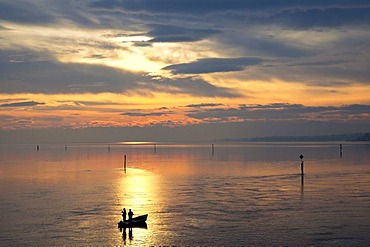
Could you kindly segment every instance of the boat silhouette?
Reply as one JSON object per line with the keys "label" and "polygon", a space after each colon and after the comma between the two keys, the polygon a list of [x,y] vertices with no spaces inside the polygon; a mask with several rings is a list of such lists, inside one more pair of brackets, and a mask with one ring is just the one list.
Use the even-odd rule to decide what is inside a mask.
{"label": "boat silhouette", "polygon": [[118,228],[122,229],[123,228],[147,228],[146,219],[147,221],[148,214],[144,214],[146,215],[142,215],[132,218],[132,220],[128,220],[122,221],[122,220],[118,222]]}

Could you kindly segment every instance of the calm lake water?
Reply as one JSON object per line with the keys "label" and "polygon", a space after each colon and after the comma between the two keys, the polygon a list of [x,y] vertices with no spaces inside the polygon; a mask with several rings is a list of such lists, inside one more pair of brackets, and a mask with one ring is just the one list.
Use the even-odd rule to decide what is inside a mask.
{"label": "calm lake water", "polygon": [[[158,143],[155,150],[152,143],[111,143],[108,151],[108,144],[69,144],[65,150],[65,144],[40,144],[40,150],[36,151],[36,145],[0,145],[0,246],[76,246],[119,245],[142,246],[175,245],[179,246],[200,245],[290,245],[370,246],[370,143],[343,143],[343,156],[340,156],[339,143],[260,143],[215,144],[213,154],[210,143],[192,144],[172,144]],[[135,228],[130,232],[120,232],[116,224],[121,218],[121,207],[131,208],[136,215],[148,214],[147,229]],[[303,182],[300,175],[300,154],[304,155],[305,173]],[[123,155],[127,155],[127,170],[123,170]]]}

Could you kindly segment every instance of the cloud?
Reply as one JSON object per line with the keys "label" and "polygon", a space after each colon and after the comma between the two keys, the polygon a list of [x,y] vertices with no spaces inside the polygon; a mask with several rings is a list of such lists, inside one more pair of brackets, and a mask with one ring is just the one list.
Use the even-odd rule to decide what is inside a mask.
{"label": "cloud", "polygon": [[24,101],[26,102],[19,102],[11,103],[1,104],[0,107],[23,107],[30,106],[43,105],[46,103],[42,102],[28,101]]}
{"label": "cloud", "polygon": [[119,115],[121,115],[135,117],[142,117],[159,116],[163,116],[163,115],[165,116],[171,113],[169,112],[152,112],[148,113],[136,112],[126,112]]}
{"label": "cloud", "polygon": [[317,8],[309,9],[298,9],[294,11],[285,11],[272,16],[265,21],[273,21],[292,28],[302,29],[309,28],[318,28],[322,27],[327,28],[334,28],[344,26],[350,26],[361,25],[365,24],[369,27],[370,19],[370,6],[364,7],[356,7],[356,1],[352,1],[354,2],[354,7],[343,7],[339,6],[336,8],[330,7],[332,8],[321,9]]}
{"label": "cloud", "polygon": [[56,25],[66,20],[72,21],[80,25],[91,26],[96,25],[96,19],[87,14],[88,10],[87,6],[88,2],[68,0],[47,2],[40,0],[20,0],[16,1],[0,1],[0,20],[18,23],[31,24],[39,24],[43,25],[46,23]]}
{"label": "cloud", "polygon": [[55,19],[51,14],[50,16],[49,11],[39,11],[43,8],[37,4],[37,1],[24,1],[11,1],[3,2],[5,1],[0,2],[0,20],[4,20],[16,22],[31,23],[43,23],[47,22],[49,23],[54,21]]}
{"label": "cloud", "polygon": [[[48,59],[40,61],[34,59],[22,60],[22,63],[11,63],[6,59],[0,60],[0,73],[2,76],[0,79],[0,91],[4,93],[43,93],[47,94],[62,93],[101,93],[105,92],[120,93],[139,93],[152,91],[157,92],[165,92],[173,94],[186,94],[198,96],[240,97],[240,94],[230,89],[215,86],[204,80],[191,77],[179,79],[163,78],[160,80],[154,80],[152,76],[116,69],[102,65],[98,65],[74,63],[62,63],[51,60],[47,54],[41,54],[39,55]],[[0,50],[0,57],[8,58],[14,54],[12,51],[5,52]],[[16,54],[29,54],[29,52],[22,51]],[[32,57],[37,57],[36,53],[32,52]]]}
{"label": "cloud", "polygon": [[[319,68],[311,68],[295,65],[290,74],[282,72],[285,68],[279,67],[262,69],[253,74],[249,74],[251,80],[266,76],[273,78],[297,80],[301,78],[315,76],[317,81],[322,77],[329,74],[331,81],[338,81],[337,78],[346,78],[347,82],[359,79],[366,83],[369,73],[366,64],[369,55],[366,48],[369,38],[368,32],[359,36],[349,31],[348,26],[365,30],[370,22],[368,13],[370,6],[369,1],[363,0],[351,1],[347,0],[341,1],[330,0],[326,1],[277,1],[269,0],[265,1],[223,0],[191,0],[187,1],[157,0],[146,0],[124,1],[120,0],[88,1],[54,1],[45,5],[43,1],[36,0],[32,1],[1,1],[0,12],[0,19],[23,23],[46,23],[57,26],[61,25],[67,20],[70,25],[87,26],[93,30],[102,28],[116,30],[124,30],[119,33],[125,33],[129,30],[154,37],[151,41],[139,42],[134,42],[134,46],[144,48],[152,45],[157,42],[192,42],[211,38],[212,44],[208,50],[215,52],[221,57],[232,57],[231,55],[264,57],[270,61],[274,60],[280,67],[283,63],[280,59],[292,58],[293,63],[297,58],[313,58],[312,62],[316,62],[323,57],[331,56],[349,63],[345,66],[325,64]],[[224,64],[221,68],[217,66],[217,61],[208,61],[204,58],[190,63],[182,63],[170,65],[164,68],[178,74],[207,73],[244,70],[245,66],[241,63]],[[286,33],[289,29],[302,30],[302,34],[309,29],[322,30],[314,34],[300,37],[300,33]],[[327,34],[328,30],[340,28],[341,34]],[[105,58],[104,54],[99,53],[89,57],[96,59]],[[322,39],[329,39],[325,44],[314,42]],[[95,40],[93,46],[99,46]],[[196,65],[202,66],[197,71]],[[91,43],[81,45],[92,46]],[[235,50],[232,55],[231,49]]]}
{"label": "cloud", "polygon": [[[352,1],[348,0],[340,1],[333,0],[319,1],[300,1],[290,0],[282,1],[268,0],[264,1],[252,0],[189,0],[185,1],[173,0],[144,0],[126,1],[120,0],[76,1],[70,0],[46,2],[41,0],[20,0],[16,1],[0,1],[0,20],[22,23],[45,24],[59,24],[67,20],[79,26],[100,27],[100,28],[113,27],[117,28],[129,25],[136,25],[141,22],[163,25],[176,22],[187,22],[195,28],[201,19],[206,20],[210,23],[221,23],[239,22],[242,18],[245,25],[253,25],[260,23],[271,23],[299,27],[332,26],[361,23],[368,23],[369,19],[367,14],[370,3],[366,0],[360,0]],[[174,36],[169,36],[166,40],[176,40]],[[330,15],[336,17],[331,19]],[[193,29],[188,25],[189,30]]]}
{"label": "cloud", "polygon": [[301,109],[305,107],[301,104],[297,104],[281,103],[271,103],[273,104],[263,105],[259,104],[253,105],[249,105],[243,104],[239,105],[239,108],[242,110],[252,110],[271,109]]}
{"label": "cloud", "polygon": [[351,113],[365,113],[370,115],[370,105],[352,104],[354,105],[345,105],[339,108],[340,110]]}
{"label": "cloud", "polygon": [[328,0],[319,2],[317,1],[301,1],[298,3],[294,0],[277,1],[273,0],[260,1],[256,0],[251,0],[247,1],[243,0],[235,0],[231,1],[225,0],[190,0],[184,1],[162,0],[139,0],[133,1],[111,0],[100,0],[92,3],[92,6],[99,8],[110,9],[115,9],[120,8],[129,11],[138,12],[161,13],[184,13],[193,15],[215,13],[223,13],[231,11],[236,12],[243,12],[247,11],[260,13],[262,11],[273,11],[292,10],[301,8],[305,9],[314,8],[328,8],[336,6],[344,7],[359,6],[365,6],[369,4],[366,0],[352,1],[347,0],[343,1]]}
{"label": "cloud", "polygon": [[332,106],[320,106],[316,107],[310,106],[306,106],[299,104],[277,103],[276,104],[260,105],[240,105],[239,107],[210,109],[204,109],[194,110],[188,113],[187,116],[193,118],[201,120],[205,120],[209,119],[221,121],[226,121],[230,119],[237,119],[240,121],[285,121],[302,120],[306,121],[313,120],[340,122],[346,121],[351,122],[361,121],[370,122],[370,105],[348,105],[336,107]]}
{"label": "cloud", "polygon": [[93,106],[103,106],[118,105],[122,105],[121,103],[113,102],[109,102],[93,101],[89,101],[82,100],[78,101],[58,101],[58,103],[65,104],[72,104],[78,106],[84,105]]}
{"label": "cloud", "polygon": [[217,103],[202,103],[200,104],[193,104],[187,105],[184,107],[193,108],[197,108],[210,107],[214,107],[223,106],[223,104]]}
{"label": "cloud", "polygon": [[12,116],[3,114],[0,114],[0,124],[6,121],[7,121],[12,118]]}
{"label": "cloud", "polygon": [[243,48],[245,52],[256,56],[260,56],[281,58],[291,58],[308,57],[313,55],[317,52],[306,47],[300,47],[298,43],[288,42],[285,40],[274,39],[270,37],[266,37],[256,34],[255,36],[251,35],[248,37],[243,36],[239,37],[229,38],[219,38],[224,42],[229,45],[234,45]]}
{"label": "cloud", "polygon": [[211,58],[199,59],[195,62],[179,64],[171,65],[162,69],[167,70],[171,70],[175,74],[200,74],[207,73],[222,72],[239,71],[244,70],[247,66],[251,66],[260,64],[263,60],[259,58],[249,57],[243,57],[241,58]]}
{"label": "cloud", "polygon": [[158,80],[154,80],[150,82],[141,82],[142,86],[146,88],[146,90],[152,91],[166,92],[172,94],[186,94],[194,96],[216,97],[235,98],[244,96],[235,90],[223,87],[220,87],[213,85],[206,81],[198,77],[186,77],[184,78],[177,78],[173,79],[167,78],[162,78]]}
{"label": "cloud", "polygon": [[[369,116],[365,92],[370,81],[369,59],[370,55],[369,45],[370,2],[366,0],[286,1],[268,0],[264,1],[254,0],[101,0],[63,1],[27,0],[9,1],[0,0],[0,91],[7,100],[0,102],[2,108],[9,104],[33,102],[38,103],[38,96],[23,99],[16,93],[45,94],[78,94],[91,93],[115,93],[127,96],[127,105],[130,105],[130,96],[151,97],[157,93],[166,94],[175,101],[168,105],[176,104],[178,98],[184,96],[178,109],[186,112],[193,122],[262,121],[307,121],[315,118],[324,121],[368,121]],[[297,100],[297,104],[280,103],[264,105],[242,105],[242,100],[255,91],[253,102],[258,102],[261,88],[271,84],[271,91],[287,92],[276,88],[275,82],[287,85],[292,81],[297,89],[306,88],[309,95],[315,94],[315,102],[332,102],[337,105],[345,102],[360,103],[341,107],[325,106],[310,107],[298,103],[307,102],[307,96]],[[85,110],[101,105],[97,111],[111,114],[116,110],[119,115],[123,108],[113,107],[114,103],[70,100],[71,104],[48,104],[41,108],[60,110],[64,109]],[[169,113],[157,108],[150,111],[139,110],[126,112],[127,116],[162,116]],[[151,74],[122,69],[132,56],[132,64]],[[184,103],[184,100],[194,100],[187,96],[202,97],[189,102],[207,102],[198,104]],[[291,102],[292,98],[282,93],[279,97],[284,102]],[[142,42],[128,40],[139,35],[143,37]],[[226,106],[220,98],[234,98]],[[268,98],[269,89],[260,99],[265,103]],[[163,71],[158,71],[158,67],[163,67]],[[211,73],[230,72],[221,74]]]}
{"label": "cloud", "polygon": [[19,120],[15,120],[14,119],[13,124],[20,125],[20,126],[23,125],[30,125],[35,123],[34,120],[30,119],[17,119]]}
{"label": "cloud", "polygon": [[[289,28],[302,29],[324,27],[332,28],[350,25],[354,26],[361,24],[369,23],[370,19],[368,14],[370,5],[367,0],[360,0],[352,1],[348,0],[340,1],[333,0],[319,1],[305,1],[287,0],[283,1],[267,0],[263,1],[253,0],[188,0],[184,1],[174,0],[137,0],[133,1],[111,0],[100,0],[92,2],[91,7],[101,11],[121,11],[127,15],[132,15],[135,19],[139,18],[143,21],[148,22],[165,24],[170,23],[187,23],[186,27],[199,25],[204,26],[205,22],[212,26],[224,27],[230,25],[229,28],[239,27],[243,29],[254,26],[263,25],[278,25]],[[157,38],[163,42],[186,41],[194,41],[193,36],[183,36],[175,35],[173,36],[163,36]]]}
{"label": "cloud", "polygon": [[0,24],[0,30],[12,30],[10,29],[5,26]]}
{"label": "cloud", "polygon": [[191,42],[198,41],[215,34],[220,33],[220,30],[208,29],[203,29],[184,27],[171,25],[149,24],[150,31],[146,35],[153,37],[155,37],[148,41],[153,43],[158,42]]}
{"label": "cloud", "polygon": [[90,92],[94,93],[105,92],[114,92],[121,93],[137,86],[136,82],[142,77],[128,72],[123,72],[107,67],[97,65],[75,64],[63,64],[58,62],[48,61],[34,62],[12,63],[3,63],[0,68],[0,72],[3,76],[0,80],[0,88],[3,93],[43,93],[47,94],[60,93],[83,93]]}
{"label": "cloud", "polygon": [[102,54],[94,54],[86,57],[84,58],[99,59],[104,59],[108,57]]}

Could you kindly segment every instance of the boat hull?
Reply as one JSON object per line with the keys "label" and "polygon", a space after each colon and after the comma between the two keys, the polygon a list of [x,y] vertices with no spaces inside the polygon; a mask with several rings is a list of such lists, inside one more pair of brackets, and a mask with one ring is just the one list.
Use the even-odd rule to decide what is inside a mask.
{"label": "boat hull", "polygon": [[123,221],[122,220],[118,222],[118,228],[147,228],[146,220],[148,216],[147,214],[145,215],[138,216],[134,218],[130,221],[129,220]]}

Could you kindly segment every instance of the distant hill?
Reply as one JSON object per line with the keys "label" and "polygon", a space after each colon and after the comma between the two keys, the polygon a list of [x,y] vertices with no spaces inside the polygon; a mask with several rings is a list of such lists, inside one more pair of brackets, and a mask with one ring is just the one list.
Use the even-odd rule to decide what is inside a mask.
{"label": "distant hill", "polygon": [[370,141],[370,132],[368,133],[357,133],[347,134],[329,135],[307,136],[276,136],[256,137],[252,138],[230,139],[223,139],[219,141],[234,142],[245,142],[243,141],[250,142],[315,142],[338,141]]}

